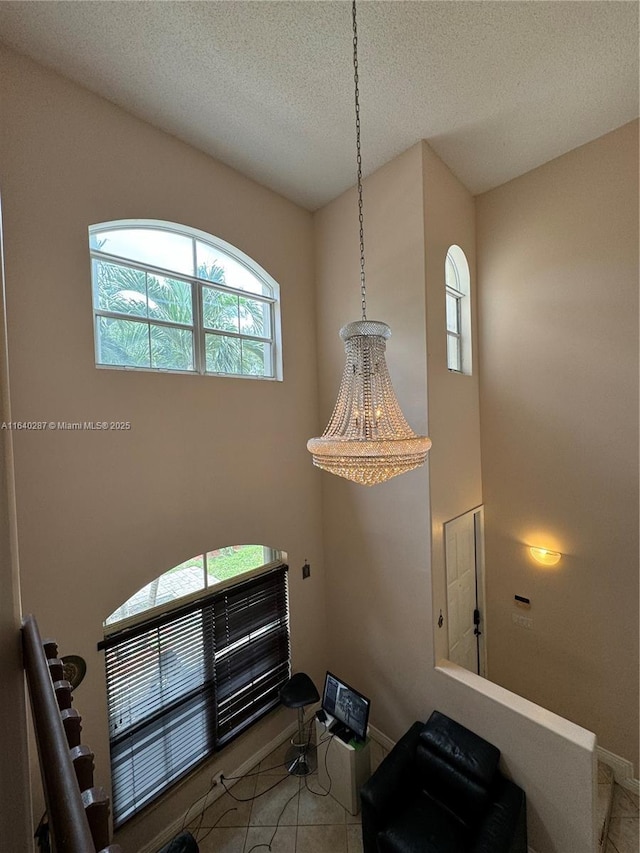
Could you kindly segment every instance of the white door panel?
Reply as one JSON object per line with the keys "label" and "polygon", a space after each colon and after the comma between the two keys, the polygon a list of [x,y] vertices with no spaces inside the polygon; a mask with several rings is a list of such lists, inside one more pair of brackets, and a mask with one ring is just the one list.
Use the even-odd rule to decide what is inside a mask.
{"label": "white door panel", "polygon": [[477,571],[481,568],[481,562],[476,559],[478,548],[477,538],[479,527],[474,520],[479,510],[474,510],[444,524],[446,565],[449,659],[468,670],[478,673],[479,667],[479,651],[478,638],[475,633],[474,612],[478,607],[477,591],[478,587]]}

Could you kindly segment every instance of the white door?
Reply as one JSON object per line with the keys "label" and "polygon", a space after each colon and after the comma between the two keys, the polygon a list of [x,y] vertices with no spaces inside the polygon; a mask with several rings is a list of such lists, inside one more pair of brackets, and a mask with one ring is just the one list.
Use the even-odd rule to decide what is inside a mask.
{"label": "white door", "polygon": [[450,660],[471,671],[485,676],[483,624],[481,608],[484,597],[482,547],[482,507],[470,511],[444,524],[447,595],[448,656]]}

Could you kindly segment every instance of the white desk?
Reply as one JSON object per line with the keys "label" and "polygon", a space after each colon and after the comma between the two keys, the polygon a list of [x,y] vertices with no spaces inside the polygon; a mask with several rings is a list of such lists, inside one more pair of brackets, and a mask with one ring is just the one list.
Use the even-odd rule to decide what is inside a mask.
{"label": "white desk", "polygon": [[359,790],[371,774],[370,765],[370,740],[367,736],[365,743],[355,747],[328,733],[328,726],[334,721],[329,716],[325,722],[315,721],[317,752],[317,763],[318,779],[320,786],[326,790],[330,790],[330,794],[354,816],[360,811]]}

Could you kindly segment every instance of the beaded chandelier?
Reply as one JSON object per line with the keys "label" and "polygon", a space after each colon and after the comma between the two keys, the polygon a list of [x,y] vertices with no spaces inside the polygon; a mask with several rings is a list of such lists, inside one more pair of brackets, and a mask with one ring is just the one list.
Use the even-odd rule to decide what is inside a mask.
{"label": "beaded chandelier", "polygon": [[317,467],[362,485],[375,485],[424,464],[431,442],[428,437],[416,435],[405,420],[394,392],[385,359],[386,341],[391,335],[390,327],[383,322],[367,320],[365,279],[359,89],[357,46],[356,0],[352,4],[357,162],[357,179],[360,237],[360,276],[362,319],[345,325],[339,332],[345,344],[346,362],[338,397],[332,416],[322,436],[308,440],[307,446]]}

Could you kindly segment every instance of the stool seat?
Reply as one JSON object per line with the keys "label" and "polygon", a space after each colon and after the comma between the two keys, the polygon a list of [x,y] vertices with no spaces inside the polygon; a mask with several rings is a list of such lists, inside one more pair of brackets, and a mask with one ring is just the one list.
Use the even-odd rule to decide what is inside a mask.
{"label": "stool seat", "polygon": [[285,685],[280,689],[280,700],[283,705],[290,708],[301,708],[309,704],[319,701],[320,697],[318,692],[311,678],[304,671],[293,675]]}

